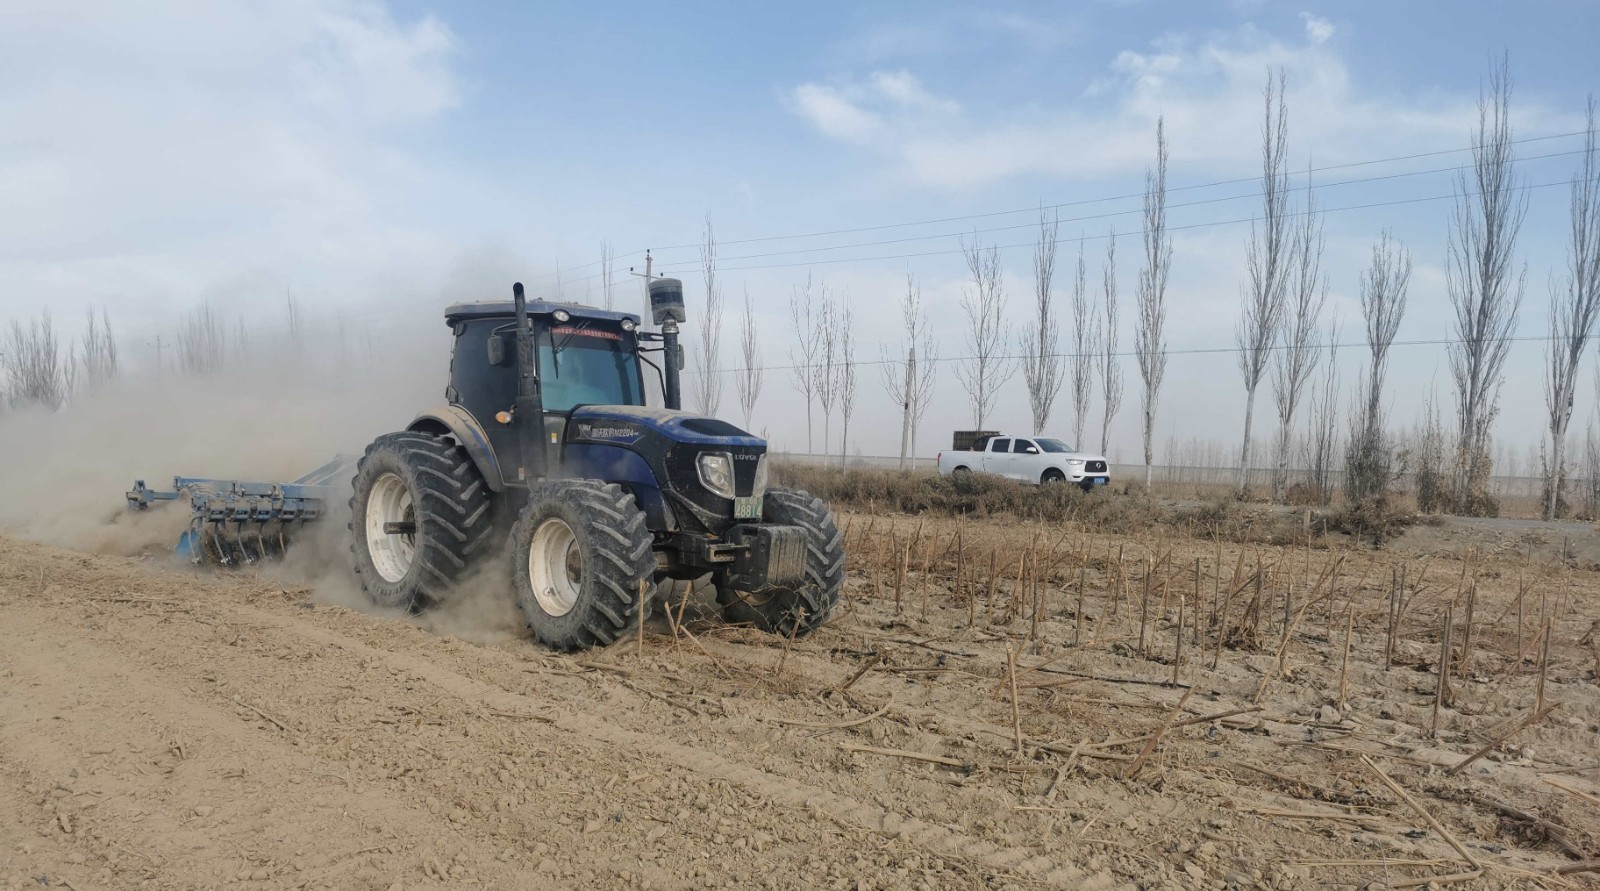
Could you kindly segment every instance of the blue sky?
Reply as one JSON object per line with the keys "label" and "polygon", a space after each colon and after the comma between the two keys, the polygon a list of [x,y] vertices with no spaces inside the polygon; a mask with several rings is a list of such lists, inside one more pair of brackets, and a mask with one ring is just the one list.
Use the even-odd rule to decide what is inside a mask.
{"label": "blue sky", "polygon": [[[693,244],[708,213],[722,242],[724,296],[732,305],[748,288],[768,356],[787,364],[787,295],[807,273],[823,278],[855,308],[861,359],[893,339],[894,299],[907,272],[918,275],[948,356],[963,355],[957,309],[962,283],[959,237],[1025,244],[1032,212],[824,237],[737,243],[745,239],[943,219],[1062,203],[1062,235],[1137,232],[1137,200],[1097,200],[1137,193],[1152,154],[1155,115],[1167,118],[1174,188],[1255,174],[1260,91],[1270,67],[1287,73],[1292,166],[1329,167],[1466,147],[1479,85],[1501,52],[1510,54],[1517,137],[1553,137],[1579,129],[1584,98],[1600,78],[1591,50],[1600,10],[1594,3],[1408,3],[626,4],[455,4],[305,0],[272,4],[8,3],[0,11],[0,316],[24,316],[47,306],[64,318],[106,302],[123,329],[142,341],[203,299],[265,331],[279,324],[275,296],[293,287],[316,317],[361,317],[381,304],[433,320],[446,300],[499,296],[514,277],[552,290],[558,263],[567,299],[596,299],[598,245],[609,238],[625,268],[648,246],[696,292]],[[1174,350],[1230,344],[1248,226],[1218,224],[1254,213],[1248,183],[1173,192],[1177,233],[1171,288]],[[1326,224],[1330,299],[1353,336],[1357,275],[1373,240],[1387,226],[1412,250],[1416,266],[1402,339],[1445,336],[1444,250],[1449,201],[1330,212]],[[1549,274],[1560,265],[1574,137],[1519,145],[1530,199],[1519,253],[1528,266],[1522,333],[1542,334]],[[1229,356],[1174,356],[1158,437],[1234,439],[1242,417],[1242,388]],[[1340,208],[1449,195],[1456,153],[1318,172],[1320,205]],[[1500,433],[1520,450],[1541,424],[1538,343],[1514,347]],[[1414,347],[1395,357],[1393,414],[1409,420],[1430,386],[1448,395],[1442,349]],[[791,447],[804,438],[785,371],[773,370],[754,425]],[[922,441],[936,443],[968,416],[963,394],[946,368]],[[1020,323],[1029,295],[1028,248],[1005,252],[1013,317]],[[1135,369],[1128,361],[1129,390],[1112,449],[1128,460],[1137,452]],[[1123,318],[1130,319],[1137,250],[1133,238],[1120,245]],[[894,432],[858,422],[852,450],[891,452]],[[873,370],[865,370],[858,419],[890,411]],[[1027,422],[1020,377],[996,409],[1003,427]],[[1086,243],[1095,282],[1102,240]],[[1584,388],[1580,424],[1595,394]]]}

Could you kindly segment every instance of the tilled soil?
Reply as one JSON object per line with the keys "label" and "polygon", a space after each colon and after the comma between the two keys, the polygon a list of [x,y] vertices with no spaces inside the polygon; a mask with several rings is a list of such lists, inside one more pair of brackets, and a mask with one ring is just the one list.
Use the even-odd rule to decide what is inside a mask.
{"label": "tilled soil", "polygon": [[[1535,653],[1513,667],[1504,629],[1511,573],[1485,574],[1477,605],[1481,629],[1435,739],[1430,733],[1439,634],[1427,632],[1463,564],[1433,566],[1393,669],[1382,668],[1385,557],[1351,552],[1343,569],[1355,627],[1343,711],[1336,707],[1344,630],[1307,608],[1286,635],[1213,654],[1190,614],[1141,602],[1128,570],[1095,556],[1026,602],[1003,569],[972,598],[952,591],[954,577],[908,558],[896,598],[892,557],[918,521],[852,517],[852,568],[843,610],[819,632],[791,643],[688,614],[682,631],[660,611],[644,635],[596,652],[556,656],[525,640],[504,608],[417,618],[373,615],[329,605],[327,592],[254,572],[198,573],[160,560],[85,554],[0,538],[0,887],[141,888],[1013,888],[1376,887],[1483,869],[1472,887],[1580,887],[1590,874],[1554,872],[1600,852],[1600,697],[1583,632],[1600,614],[1589,574],[1565,575],[1565,598],[1546,601],[1555,629],[1544,694],[1560,708],[1456,776],[1443,772],[1528,711],[1539,675]],[[1183,541],[1148,543],[1150,560],[1228,578],[1239,551]],[[963,562],[1046,531],[997,521],[962,524]],[[945,547],[957,524],[931,521],[917,539]],[[1093,538],[1081,554],[1108,554],[1144,546]],[[1381,768],[1431,814],[1423,817],[1383,784]],[[1304,579],[1333,555],[1306,552]],[[1266,551],[1292,568],[1303,555]],[[1509,817],[1497,803],[1546,822]]]}

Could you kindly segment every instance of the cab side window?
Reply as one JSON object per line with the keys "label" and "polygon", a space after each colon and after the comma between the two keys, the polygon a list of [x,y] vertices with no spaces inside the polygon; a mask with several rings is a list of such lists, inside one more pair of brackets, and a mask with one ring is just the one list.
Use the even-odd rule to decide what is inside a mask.
{"label": "cab side window", "polygon": [[992,453],[1004,453],[1009,451],[1011,440],[1003,438],[993,440],[992,447]]}
{"label": "cab side window", "polygon": [[1034,444],[1026,440],[1018,439],[1013,442],[1012,452],[1018,454],[1027,453]]}

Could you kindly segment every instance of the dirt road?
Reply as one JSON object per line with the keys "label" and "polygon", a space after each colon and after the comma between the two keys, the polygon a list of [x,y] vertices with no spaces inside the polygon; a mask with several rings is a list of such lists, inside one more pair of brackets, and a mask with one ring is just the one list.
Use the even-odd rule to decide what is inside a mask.
{"label": "dirt road", "polygon": [[[1194,691],[1160,685],[1170,668],[1106,652],[1049,662],[1080,629],[1063,609],[1046,609],[1019,680],[1004,673],[1010,636],[966,625],[971,610],[933,595],[929,613],[897,609],[856,572],[845,616],[794,646],[744,630],[696,623],[677,636],[662,628],[603,652],[555,657],[502,628],[479,628],[468,641],[411,621],[326,606],[310,591],[249,573],[202,575],[136,558],[89,555],[0,538],[0,887],[127,888],[907,888],[1358,887],[1370,880],[1316,862],[1393,860],[1405,875],[1450,871],[1455,852],[1338,746],[1403,757],[1406,777],[1477,747],[1471,740],[1400,747],[1394,701],[1372,699],[1369,719],[1318,712],[1337,664],[1322,650],[1264,708],[1253,705],[1264,657],[1194,678]],[[1465,805],[1443,816],[1494,869],[1484,887],[1515,886],[1570,860],[1546,841],[1509,844],[1492,818]],[[1552,684],[1580,720],[1549,731],[1581,749],[1596,711],[1595,688],[1573,671]],[[1507,798],[1562,754],[1529,766],[1488,758],[1494,797]],[[1578,799],[1542,811],[1573,826],[1585,819]],[[1148,735],[1170,720],[1179,724],[1134,768]],[[1351,676],[1363,688],[1385,684],[1361,666]]]}

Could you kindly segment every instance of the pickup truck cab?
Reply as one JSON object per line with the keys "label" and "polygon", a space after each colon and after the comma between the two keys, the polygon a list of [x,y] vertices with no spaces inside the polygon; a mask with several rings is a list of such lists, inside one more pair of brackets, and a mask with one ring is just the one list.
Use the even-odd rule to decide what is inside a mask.
{"label": "pickup truck cab", "polygon": [[989,473],[1032,484],[1070,482],[1087,490],[1110,483],[1108,464],[1104,456],[1079,452],[1060,440],[1042,437],[997,435],[975,442],[972,450],[956,450],[940,452],[938,456],[938,471],[941,476],[971,472]]}

